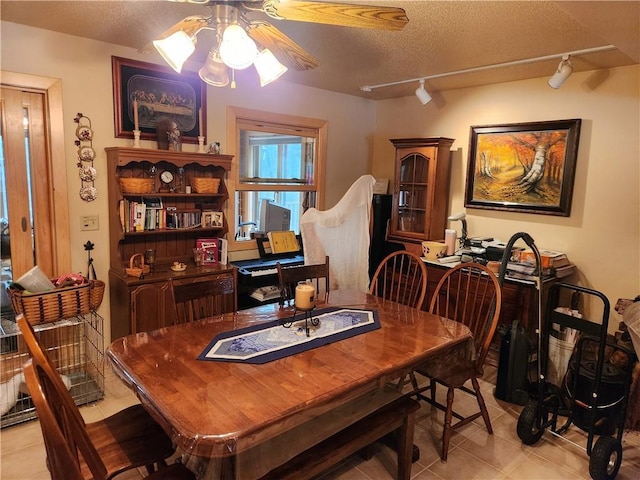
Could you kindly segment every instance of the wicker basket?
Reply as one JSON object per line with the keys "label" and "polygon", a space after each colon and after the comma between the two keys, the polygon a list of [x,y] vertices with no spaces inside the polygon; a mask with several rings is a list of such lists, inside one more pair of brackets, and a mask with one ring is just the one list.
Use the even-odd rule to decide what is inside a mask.
{"label": "wicker basket", "polygon": [[129,267],[125,267],[125,271],[128,276],[139,277],[144,274],[148,274],[150,271],[150,267],[144,263],[144,256],[139,253],[131,256],[129,262]]}
{"label": "wicker basket", "polygon": [[[23,314],[30,324],[36,324],[57,321],[61,319],[73,317],[90,313],[91,309],[91,282],[79,285],[55,289],[40,293],[25,293],[21,290],[10,287],[9,292],[13,308],[16,314]],[[101,292],[104,293],[104,287]]]}
{"label": "wicker basket", "polygon": [[96,311],[98,309],[102,302],[106,286],[104,281],[98,280],[91,280],[90,285],[90,307],[92,311]]}
{"label": "wicker basket", "polygon": [[195,193],[204,193],[213,194],[218,193],[219,188],[220,184],[220,178],[215,178],[193,177],[190,181],[192,188]]}
{"label": "wicker basket", "polygon": [[154,186],[152,178],[140,178],[124,177],[120,177],[119,181],[122,192],[128,194],[138,194],[153,193],[153,188]]}

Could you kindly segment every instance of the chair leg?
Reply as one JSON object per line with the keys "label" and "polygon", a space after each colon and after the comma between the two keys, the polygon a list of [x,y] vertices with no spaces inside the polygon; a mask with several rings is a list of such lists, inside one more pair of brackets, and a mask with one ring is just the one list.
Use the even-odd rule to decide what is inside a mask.
{"label": "chair leg", "polygon": [[419,388],[417,378],[414,372],[411,372],[410,374],[410,378],[413,389],[416,390]]}
{"label": "chair leg", "polygon": [[471,379],[472,385],[474,389],[479,407],[488,432],[489,434],[493,434],[493,432],[488,412],[482,395],[480,389],[479,384],[475,376],[472,376]]}
{"label": "chair leg", "polygon": [[447,395],[447,407],[445,413],[443,436],[443,440],[441,456],[441,461],[446,463],[447,459],[449,445],[452,433],[452,429],[451,425],[453,414],[454,388],[448,388]]}

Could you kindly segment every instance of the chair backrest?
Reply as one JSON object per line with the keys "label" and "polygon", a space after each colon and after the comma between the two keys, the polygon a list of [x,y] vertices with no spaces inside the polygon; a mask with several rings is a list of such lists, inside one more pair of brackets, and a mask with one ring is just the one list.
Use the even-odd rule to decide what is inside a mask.
{"label": "chair backrest", "polygon": [[420,257],[406,250],[400,250],[387,255],[376,269],[369,290],[370,294],[389,300],[416,308],[421,308],[426,294],[427,286],[427,269]]}
{"label": "chair backrest", "polygon": [[[279,286],[281,298],[280,299],[280,305],[283,305],[285,301],[289,301],[295,298],[295,287],[298,282],[309,281],[314,285],[317,295],[324,294],[325,302],[328,297],[330,289],[330,276],[329,257],[325,255],[325,263],[312,265],[290,266],[283,266],[278,262],[276,265],[278,273]],[[320,281],[324,278],[324,282]]]}
{"label": "chair backrest", "polygon": [[210,279],[206,279],[188,283],[177,283],[171,278],[170,287],[174,303],[176,323],[185,323],[213,316],[237,311],[237,271],[234,267],[232,276],[224,275]]}
{"label": "chair backrest", "polygon": [[463,263],[452,268],[446,272],[437,285],[432,298],[429,311],[436,314],[465,324],[472,332],[476,349],[476,363],[478,368],[482,367],[489,349],[490,344],[497,326],[502,304],[502,294],[500,286],[495,274],[483,265],[476,263]]}
{"label": "chair backrest", "polygon": [[33,329],[24,316],[20,315],[16,318],[31,357],[24,367],[25,381],[38,415],[46,449],[49,468],[53,480],[62,479],[74,480],[83,478],[79,460],[81,456],[95,479],[106,478],[107,470],[87,433],[85,423],[71,395],[58,372],[53,366],[41,347]]}

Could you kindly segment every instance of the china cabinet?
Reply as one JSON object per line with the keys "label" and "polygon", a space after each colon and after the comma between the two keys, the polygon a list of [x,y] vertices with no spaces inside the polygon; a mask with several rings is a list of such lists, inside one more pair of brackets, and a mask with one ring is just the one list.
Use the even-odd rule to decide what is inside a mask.
{"label": "china cabinet", "polygon": [[391,239],[418,243],[424,240],[443,240],[447,218],[451,164],[451,146],[455,140],[448,138],[437,137],[435,138],[411,138],[390,140],[396,148],[392,216],[389,234]]}
{"label": "china cabinet", "polygon": [[[224,264],[197,265],[194,261],[195,240],[204,238],[214,240],[228,232],[226,219],[220,224],[203,223],[203,212],[222,212],[228,196],[224,179],[231,166],[232,156],[135,148],[107,147],[109,214],[111,339],[134,333],[163,327],[174,323],[173,305],[169,289],[169,280],[180,283],[188,283],[204,277],[233,276],[233,266]],[[146,257],[149,270],[142,275],[132,276],[130,261],[133,257],[138,261]],[[170,268],[176,262],[186,264],[186,270],[176,272]],[[195,179],[208,186],[202,191],[194,189]]]}

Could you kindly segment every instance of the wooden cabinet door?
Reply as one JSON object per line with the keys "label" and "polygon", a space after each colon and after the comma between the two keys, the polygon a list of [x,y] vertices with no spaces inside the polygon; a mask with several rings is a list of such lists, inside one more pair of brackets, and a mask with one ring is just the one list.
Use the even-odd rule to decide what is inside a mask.
{"label": "wooden cabinet door", "polygon": [[130,305],[131,333],[136,333],[146,331],[151,331],[173,323],[173,313],[171,297],[169,290],[169,286],[167,282],[157,282],[137,286],[130,292]]}
{"label": "wooden cabinet door", "polygon": [[448,202],[451,164],[450,159],[450,148],[454,139],[442,138],[415,138],[413,139],[398,139],[390,140],[396,148],[392,214],[390,234],[391,239],[416,243],[426,240],[443,240]]}

